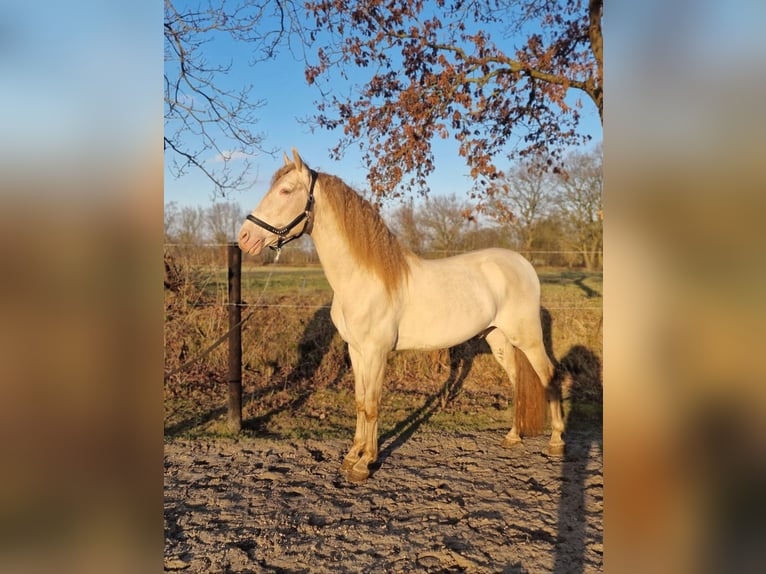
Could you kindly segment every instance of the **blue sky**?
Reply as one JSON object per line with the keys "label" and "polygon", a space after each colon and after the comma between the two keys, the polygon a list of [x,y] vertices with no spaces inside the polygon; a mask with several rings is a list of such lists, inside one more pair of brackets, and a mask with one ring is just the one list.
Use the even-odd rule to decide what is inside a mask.
{"label": "blue sky", "polygon": [[[328,150],[339,142],[341,134],[317,128],[312,134],[309,126],[302,122],[314,112],[319,93],[316,88],[306,84],[303,64],[286,49],[282,49],[273,61],[249,65],[250,55],[248,46],[231,42],[209,45],[211,62],[220,57],[232,62],[232,69],[225,81],[232,86],[253,84],[252,97],[266,100],[266,105],[260,109],[260,120],[256,130],[265,134],[264,148],[281,150],[273,157],[264,155],[252,159],[251,187],[245,192],[231,192],[227,200],[236,201],[249,211],[254,208],[266,190],[272,174],[282,165],[282,150],[288,151],[295,146],[310,166],[339,176],[357,189],[365,189],[367,169],[363,163],[361,152],[356,148],[349,148],[341,160],[331,160]],[[457,153],[457,144],[452,140],[438,140],[433,143],[436,168],[428,180],[431,193],[439,195],[466,194],[472,185],[464,161]],[[165,202],[175,202],[179,205],[208,205],[213,201],[212,184],[200,171],[190,168],[187,175],[177,179],[165,168]],[[582,130],[592,135],[594,141],[602,141],[602,130],[597,111],[592,103],[583,96]],[[212,151],[208,160],[213,161]]]}

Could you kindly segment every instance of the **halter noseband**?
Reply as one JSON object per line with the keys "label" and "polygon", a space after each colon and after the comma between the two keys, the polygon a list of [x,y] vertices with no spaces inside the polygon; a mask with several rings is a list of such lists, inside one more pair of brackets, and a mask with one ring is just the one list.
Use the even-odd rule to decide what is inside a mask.
{"label": "halter noseband", "polygon": [[[255,217],[249,213],[246,218],[260,227],[278,236],[277,245],[271,245],[271,249],[279,250],[286,244],[302,236],[311,224],[311,216],[313,212],[314,198],[314,188],[318,175],[315,171],[310,169],[311,181],[307,201],[304,210],[288,224],[282,228],[277,228]],[[294,228],[306,219],[306,223],[300,233],[290,237],[286,237],[290,232]]]}

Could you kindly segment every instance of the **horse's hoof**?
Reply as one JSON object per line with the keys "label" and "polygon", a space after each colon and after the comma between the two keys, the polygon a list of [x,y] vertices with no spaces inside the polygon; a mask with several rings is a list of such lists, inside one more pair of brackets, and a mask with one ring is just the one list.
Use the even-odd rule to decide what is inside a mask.
{"label": "horse's hoof", "polygon": [[521,438],[517,437],[510,437],[510,438],[506,436],[502,441],[501,445],[506,448],[512,448],[517,446],[521,444],[522,442]]}
{"label": "horse's hoof", "polygon": [[361,469],[353,468],[344,475],[347,480],[352,483],[359,484],[363,483],[369,478],[370,474],[369,470],[366,468]]}
{"label": "horse's hoof", "polygon": [[553,456],[559,457],[564,456],[565,452],[565,443],[562,442],[557,444],[550,444],[548,448],[548,455]]}
{"label": "horse's hoof", "polygon": [[357,461],[351,460],[347,458],[343,460],[340,469],[340,474],[345,477],[350,473]]}
{"label": "horse's hoof", "polygon": [[349,482],[358,484],[363,483],[369,478],[370,474],[367,461],[361,459],[351,466],[351,467],[344,475]]}

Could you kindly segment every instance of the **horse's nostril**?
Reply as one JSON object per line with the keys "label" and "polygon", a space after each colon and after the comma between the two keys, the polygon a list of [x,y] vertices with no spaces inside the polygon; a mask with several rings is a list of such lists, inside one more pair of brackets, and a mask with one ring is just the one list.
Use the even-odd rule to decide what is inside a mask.
{"label": "horse's nostril", "polygon": [[239,236],[239,240],[241,241],[245,241],[247,240],[249,235],[247,231],[248,230],[241,230]]}

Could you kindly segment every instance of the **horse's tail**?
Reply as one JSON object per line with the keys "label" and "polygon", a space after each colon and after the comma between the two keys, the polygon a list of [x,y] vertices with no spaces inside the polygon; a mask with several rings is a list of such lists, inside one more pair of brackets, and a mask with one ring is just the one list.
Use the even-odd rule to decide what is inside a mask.
{"label": "horse's tail", "polygon": [[545,426],[547,401],[546,390],[526,356],[518,347],[514,347],[517,375],[515,389],[514,405],[515,409],[514,416],[514,421],[517,432],[522,436],[533,436],[542,434]]}

